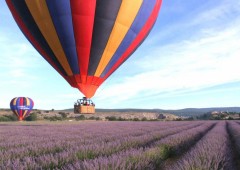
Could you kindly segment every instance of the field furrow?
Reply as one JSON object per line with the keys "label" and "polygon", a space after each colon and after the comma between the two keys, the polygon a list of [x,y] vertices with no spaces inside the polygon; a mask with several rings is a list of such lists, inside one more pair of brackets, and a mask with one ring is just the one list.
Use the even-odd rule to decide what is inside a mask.
{"label": "field furrow", "polygon": [[[212,170],[229,169],[234,170],[238,167],[236,161],[239,157],[240,149],[240,126],[239,122],[233,121],[226,122],[222,121],[199,121],[153,122],[84,122],[72,124],[27,124],[29,125],[13,124],[5,125],[1,128],[0,145],[0,169],[8,169],[12,170],[19,169],[55,169],[72,170],[76,169],[87,170],[92,170],[97,169],[101,170],[114,169],[122,170],[129,169],[146,169],[153,170],[158,169],[175,170],[190,170],[194,169],[203,170]],[[233,149],[237,153],[234,157]]]}
{"label": "field furrow", "polygon": [[221,169],[225,170],[229,169],[233,170],[237,168],[234,166],[230,140],[226,129],[226,122],[218,122],[216,126],[205,135],[192,149],[179,159],[172,165],[165,167],[165,169],[188,170],[198,169],[201,170],[217,170]]}
{"label": "field furrow", "polygon": [[95,159],[86,160],[82,161],[78,161],[74,163],[66,165],[64,168],[67,169],[86,169],[86,170],[102,168],[103,169],[139,169],[140,167],[143,169],[157,169],[162,164],[164,160],[172,156],[170,152],[173,152],[175,148],[181,147],[181,143],[182,145],[185,137],[186,138],[185,145],[187,142],[191,143],[187,137],[189,133],[194,136],[191,140],[197,140],[197,136],[200,136],[208,131],[215,123],[207,123],[197,127],[181,130],[177,133],[169,136],[169,140],[176,138],[176,141],[179,141],[180,137],[182,142],[178,143],[179,142],[172,143],[172,145],[167,146],[166,143],[168,137],[159,140],[147,147],[136,148],[132,148],[129,150],[108,156],[99,157]]}
{"label": "field furrow", "polygon": [[228,133],[230,137],[230,139],[232,143],[232,148],[234,153],[233,157],[234,156],[235,163],[237,168],[240,169],[240,124],[239,124],[236,122],[230,121],[232,122],[228,121],[230,122],[227,122],[227,127]]}
{"label": "field furrow", "polygon": [[[26,147],[18,147],[11,149],[6,150],[2,150],[1,153],[3,156],[1,161],[3,165],[11,167],[12,164],[27,167],[35,168],[39,165],[44,165],[45,168],[50,167],[59,167],[61,165],[78,160],[92,159],[96,157],[103,156],[108,156],[115,153],[132,148],[137,148],[144,147],[155,141],[159,140],[159,139],[179,132],[188,129],[201,125],[202,123],[198,122],[186,123],[183,122],[178,124],[178,126],[174,125],[172,127],[165,126],[170,124],[166,124],[163,127],[161,123],[155,124],[156,125],[151,127],[153,131],[149,131],[148,133],[144,132],[142,134],[135,128],[139,128],[138,126],[131,128],[131,131],[122,131],[125,133],[117,133],[115,137],[116,140],[109,140],[109,138],[105,139],[104,137],[105,135],[97,137],[92,136],[92,138],[89,143],[84,138],[80,138],[79,134],[76,138],[71,141],[67,140],[69,136],[67,134],[65,138],[62,136],[58,137],[59,140],[49,141],[39,144],[40,143],[35,144],[35,139]],[[111,126],[111,130],[115,132],[115,127],[117,130],[118,126]],[[32,164],[25,164],[30,161]],[[133,131],[137,131],[137,133],[133,133]],[[34,156],[34,160],[30,159]],[[159,127],[155,128],[157,124]],[[144,125],[144,123],[140,125]],[[94,132],[90,134],[94,134]],[[144,128],[143,126],[140,127]]]}

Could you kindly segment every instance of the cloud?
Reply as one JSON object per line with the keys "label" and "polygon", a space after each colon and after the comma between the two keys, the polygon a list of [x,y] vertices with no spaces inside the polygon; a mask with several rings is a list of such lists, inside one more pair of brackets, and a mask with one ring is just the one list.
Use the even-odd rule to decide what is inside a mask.
{"label": "cloud", "polygon": [[[235,17],[234,12],[239,11],[240,3],[235,1],[231,1],[221,0],[223,1],[214,2],[214,4],[211,3],[213,2],[206,2],[203,6],[199,8],[201,11],[202,12],[196,11],[198,12],[195,17],[190,24],[193,25],[199,25],[199,24],[203,25],[203,23],[211,23],[216,22],[219,24],[226,24],[226,23],[221,21],[228,19],[235,19],[232,17]],[[213,24],[212,26],[214,26]]]}
{"label": "cloud", "polygon": [[19,78],[21,79],[28,76],[28,80],[36,80],[36,78],[34,75],[34,73],[30,73],[30,70],[38,68],[39,66],[40,56],[39,58],[35,57],[35,56],[39,55],[31,45],[26,41],[25,40],[21,41],[15,41],[13,37],[7,37],[10,35],[5,35],[5,33],[0,31],[0,48],[1,54],[0,52],[1,61],[0,63],[1,81],[8,81],[8,77],[15,78],[15,79]]}
{"label": "cloud", "polygon": [[104,89],[104,95],[100,96],[97,95],[97,101],[106,100],[114,98],[114,103],[120,103],[127,100],[132,100],[138,96],[154,96],[157,94],[167,94],[169,95],[184,92],[184,93],[198,91],[205,88],[216,86],[216,85],[240,81],[240,69],[239,65],[240,43],[240,29],[236,26],[240,23],[234,23],[229,27],[221,31],[217,32],[213,30],[207,30],[207,36],[204,34],[197,34],[191,39],[172,44],[168,44],[164,46],[156,46],[149,51],[149,54],[141,58],[135,59],[134,63],[131,69],[138,69],[139,71],[137,74],[124,77],[118,84],[111,82],[111,86]]}
{"label": "cloud", "polygon": [[[240,19],[239,14],[240,3],[232,0],[228,1],[224,0],[218,1],[204,1],[204,3],[200,1],[198,2],[195,1],[194,3],[191,1],[187,3],[182,3],[178,4],[177,2],[168,2],[174,7],[169,7],[169,4],[164,5],[164,2],[161,10],[165,11],[163,15],[160,11],[158,21],[153,29],[152,34],[150,34],[151,38],[147,38],[144,44],[149,47],[155,45],[164,44],[164,45],[179,41],[191,39],[193,35],[202,34],[208,36],[207,32],[210,31],[210,33],[223,30],[227,28],[236,22],[235,25],[239,25]],[[180,11],[177,6],[181,6]],[[175,9],[178,12],[174,12]]]}

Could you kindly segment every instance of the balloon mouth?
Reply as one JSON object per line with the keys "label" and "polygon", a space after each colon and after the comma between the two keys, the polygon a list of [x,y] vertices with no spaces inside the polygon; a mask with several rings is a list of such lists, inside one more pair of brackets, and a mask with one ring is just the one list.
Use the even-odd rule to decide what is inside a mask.
{"label": "balloon mouth", "polygon": [[78,89],[88,98],[89,98],[93,97],[95,93],[99,86],[96,85],[82,84],[79,83],[78,85]]}
{"label": "balloon mouth", "polygon": [[[84,96],[88,98],[92,98],[99,87],[102,83],[103,83],[104,79],[100,77],[90,76],[74,75],[75,76],[71,76],[67,77],[68,81],[71,86],[80,90]],[[82,81],[79,81],[80,80]]]}
{"label": "balloon mouth", "polygon": [[18,120],[21,121],[23,120],[23,117],[19,117]]}

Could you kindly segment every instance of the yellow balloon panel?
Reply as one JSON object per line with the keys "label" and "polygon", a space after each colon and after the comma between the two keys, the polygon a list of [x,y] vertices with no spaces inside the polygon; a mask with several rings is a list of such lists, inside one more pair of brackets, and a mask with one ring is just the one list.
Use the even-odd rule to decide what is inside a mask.
{"label": "yellow balloon panel", "polygon": [[112,31],[102,57],[100,61],[99,65],[95,73],[96,78],[97,77],[100,77],[101,74],[108,63],[116,51],[122,41],[127,33],[137,14],[143,2],[143,0],[123,0],[116,20]]}
{"label": "yellow balloon panel", "polygon": [[47,5],[45,0],[26,0],[26,3],[35,21],[44,37],[48,43],[53,52],[58,59],[60,63],[68,75],[73,75],[69,64],[68,63],[67,59],[60,42],[58,37],[54,26],[50,15],[48,9]]}

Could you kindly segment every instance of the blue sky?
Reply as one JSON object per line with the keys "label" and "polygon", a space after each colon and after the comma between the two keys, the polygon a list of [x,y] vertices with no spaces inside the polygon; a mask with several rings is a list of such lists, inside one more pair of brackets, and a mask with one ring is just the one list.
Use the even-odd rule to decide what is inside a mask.
{"label": "blue sky", "polygon": [[[209,1],[201,0],[164,0],[157,21],[149,36],[133,55],[108,79],[100,87],[93,98],[97,108],[145,108],[176,109],[198,107],[196,108],[210,107],[240,106],[240,1],[232,0],[213,0]],[[0,6],[0,108],[9,108],[10,99],[19,96],[31,97],[35,103],[34,108],[41,109],[61,109],[72,108],[75,101],[83,96],[78,90],[73,88],[40,56],[23,35],[15,23],[8,9],[4,0],[1,0]]]}

